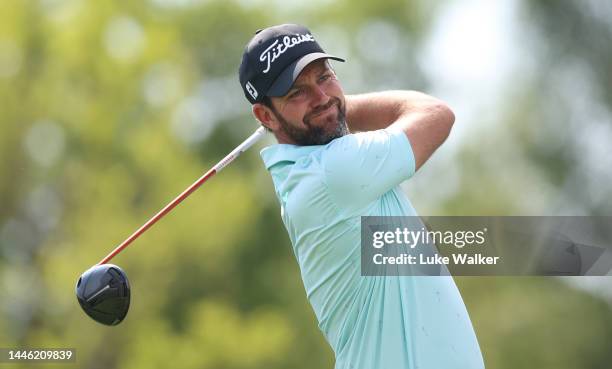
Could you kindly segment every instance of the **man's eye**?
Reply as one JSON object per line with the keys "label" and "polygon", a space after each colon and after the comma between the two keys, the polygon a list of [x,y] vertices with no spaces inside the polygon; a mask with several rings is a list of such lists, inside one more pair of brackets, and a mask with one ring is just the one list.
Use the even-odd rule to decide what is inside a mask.
{"label": "man's eye", "polygon": [[327,80],[332,76],[329,74],[325,74],[323,75],[318,79],[322,82]]}
{"label": "man's eye", "polygon": [[289,97],[289,98],[293,98],[299,96],[302,92],[302,90],[296,90],[296,91],[290,94]]}

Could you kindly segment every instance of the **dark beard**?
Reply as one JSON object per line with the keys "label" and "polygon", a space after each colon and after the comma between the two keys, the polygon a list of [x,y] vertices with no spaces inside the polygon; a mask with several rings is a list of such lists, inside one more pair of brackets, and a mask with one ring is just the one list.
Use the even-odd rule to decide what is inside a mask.
{"label": "dark beard", "polygon": [[[330,101],[325,105],[306,115],[303,120],[306,129],[298,128],[294,125],[290,124],[284,117],[273,108],[272,110],[276,118],[279,122],[284,133],[298,145],[302,146],[319,145],[324,145],[339,137],[349,134],[348,127],[346,123],[346,108],[341,103],[340,99],[336,97],[330,97]],[[337,119],[334,126],[330,128],[327,124],[315,127],[310,124],[310,118],[318,113],[331,107],[334,104],[338,109]]]}

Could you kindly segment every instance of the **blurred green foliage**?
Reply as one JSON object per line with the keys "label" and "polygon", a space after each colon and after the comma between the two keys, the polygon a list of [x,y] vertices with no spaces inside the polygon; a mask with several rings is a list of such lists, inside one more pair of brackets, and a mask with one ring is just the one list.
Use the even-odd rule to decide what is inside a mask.
{"label": "blurred green foliage", "polygon": [[[81,312],[74,295],[74,284],[81,273],[95,263],[256,128],[235,76],[242,50],[254,30],[276,23],[297,22],[308,25],[325,45],[335,45],[350,56],[346,67],[337,67],[352,93],[382,86],[427,90],[429,84],[410,49],[401,47],[395,64],[379,69],[359,52],[357,35],[362,28],[390,30],[415,48],[424,43],[441,6],[422,1],[320,1],[291,4],[285,2],[168,0],[134,1],[25,0],[0,2],[0,347],[76,347],[78,368],[333,368],[333,355],[320,332],[305,295],[268,175],[255,148],[209,182],[113,261],[126,270],[132,284],[132,305],[126,321],[114,328],[97,325]],[[485,132],[490,139],[464,145],[450,163],[463,173],[452,195],[443,199],[419,194],[414,203],[432,214],[519,214],[535,210],[524,205],[553,187],[588,214],[606,214],[611,204],[593,200],[571,177],[581,152],[570,137],[541,141],[537,122],[560,117],[556,107],[568,96],[540,93],[554,88],[555,75],[536,75],[512,103],[497,107],[498,115],[484,117],[507,128]],[[475,327],[488,368],[608,368],[612,359],[612,310],[603,299],[573,288],[558,278],[456,278]],[[610,28],[589,19],[589,13],[568,1],[540,1],[523,6],[524,24],[550,44],[533,70],[546,70],[550,60],[570,54],[594,75],[591,82],[600,88],[603,108],[610,110],[610,49],[593,42],[610,39]],[[567,37],[556,36],[571,23],[577,47],[566,45]],[[534,172],[543,173],[545,185],[529,191]],[[358,63],[373,73],[350,75],[350,63]],[[443,166],[431,165],[430,174],[443,177]],[[497,152],[500,157],[484,160],[482,152]],[[363,83],[350,85],[354,77]]]}

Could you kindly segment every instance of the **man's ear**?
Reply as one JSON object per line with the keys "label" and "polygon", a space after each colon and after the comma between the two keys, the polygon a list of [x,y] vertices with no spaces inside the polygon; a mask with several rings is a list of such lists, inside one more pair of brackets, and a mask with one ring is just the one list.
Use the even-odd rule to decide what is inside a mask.
{"label": "man's ear", "polygon": [[252,107],[252,113],[260,123],[273,132],[277,130],[279,123],[276,118],[271,109],[267,106],[259,103],[255,103]]}

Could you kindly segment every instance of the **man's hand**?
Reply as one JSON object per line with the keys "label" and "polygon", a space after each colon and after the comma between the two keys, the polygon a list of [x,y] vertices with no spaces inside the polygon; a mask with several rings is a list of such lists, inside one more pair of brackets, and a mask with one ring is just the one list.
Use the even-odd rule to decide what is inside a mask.
{"label": "man's hand", "polygon": [[346,95],[347,125],[351,131],[367,131],[381,129],[389,127],[403,131],[410,141],[415,158],[415,167],[417,171],[444,141],[448,137],[455,119],[454,113],[444,102],[428,95],[414,91],[387,91],[357,95]]}

